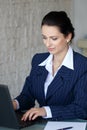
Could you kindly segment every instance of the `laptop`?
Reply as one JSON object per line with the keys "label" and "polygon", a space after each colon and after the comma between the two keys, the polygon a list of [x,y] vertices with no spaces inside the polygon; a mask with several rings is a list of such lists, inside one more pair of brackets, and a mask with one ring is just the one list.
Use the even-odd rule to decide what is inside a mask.
{"label": "laptop", "polygon": [[12,101],[9,90],[7,85],[0,84],[0,127],[5,127],[10,128],[19,129],[35,124],[37,122],[41,121],[41,119],[40,118],[33,121],[28,121],[30,120],[25,121],[21,121],[21,118],[24,113],[19,111],[14,112],[16,111],[14,111]]}

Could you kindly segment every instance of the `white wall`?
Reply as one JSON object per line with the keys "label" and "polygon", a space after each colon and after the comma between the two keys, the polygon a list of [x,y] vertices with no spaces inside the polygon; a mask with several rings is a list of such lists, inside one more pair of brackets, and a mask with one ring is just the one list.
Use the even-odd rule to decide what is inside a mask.
{"label": "white wall", "polygon": [[6,84],[9,86],[12,97],[14,97],[19,94],[19,93],[21,90],[24,83],[25,78],[29,73],[31,66],[31,62],[32,56],[36,53],[45,51],[45,50],[41,37],[41,30],[40,26],[42,18],[47,12],[54,10],[65,10],[72,18],[72,5],[71,1],[74,1],[72,0],[0,0],[0,83],[5,84]]}
{"label": "white wall", "polygon": [[75,27],[75,32],[76,34],[74,42],[74,48],[76,48],[77,40],[86,36],[87,34],[87,0],[0,0],[0,83],[8,84],[10,90],[13,97],[19,93],[19,91],[21,91],[25,78],[28,74],[30,70],[31,64],[31,59],[34,54],[34,53],[39,52],[45,51],[40,34],[40,23],[43,16],[48,12],[52,10],[65,10],[69,15],[70,16]]}
{"label": "white wall", "polygon": [[77,43],[79,39],[84,39],[82,38],[87,37],[87,0],[74,0],[74,19],[75,33],[76,37],[75,35],[75,44],[77,47]]}

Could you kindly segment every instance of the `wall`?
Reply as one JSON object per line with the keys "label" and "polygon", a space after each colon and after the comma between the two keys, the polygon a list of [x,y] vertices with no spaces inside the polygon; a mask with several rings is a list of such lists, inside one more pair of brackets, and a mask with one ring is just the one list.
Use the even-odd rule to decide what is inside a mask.
{"label": "wall", "polygon": [[65,10],[71,18],[72,20],[72,9],[73,9],[71,0],[0,0],[0,84],[7,84],[9,87],[11,94],[12,97],[15,97],[20,92],[22,88],[24,83],[25,77],[29,74],[31,66],[31,61],[32,57],[35,53],[40,52],[46,51],[46,50],[42,42],[40,24],[43,17],[46,13],[52,10]]}
{"label": "wall", "polygon": [[85,38],[87,38],[87,13],[86,15],[87,11],[87,0],[74,0],[73,3],[74,7],[73,5],[74,11],[73,9],[74,13],[73,11],[74,17],[75,31],[76,36],[75,37],[75,41],[74,39],[75,46],[73,47],[77,48],[78,51],[80,51],[78,48],[78,44],[77,46],[78,40]]}

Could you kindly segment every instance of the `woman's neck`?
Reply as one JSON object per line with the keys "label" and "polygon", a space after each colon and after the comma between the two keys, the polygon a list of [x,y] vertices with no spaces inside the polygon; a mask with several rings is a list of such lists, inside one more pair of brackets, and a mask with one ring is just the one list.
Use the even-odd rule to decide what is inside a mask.
{"label": "woman's neck", "polygon": [[53,60],[52,63],[53,65],[52,64],[53,76],[55,73],[61,65],[67,53],[68,49],[68,47],[61,53],[53,56]]}

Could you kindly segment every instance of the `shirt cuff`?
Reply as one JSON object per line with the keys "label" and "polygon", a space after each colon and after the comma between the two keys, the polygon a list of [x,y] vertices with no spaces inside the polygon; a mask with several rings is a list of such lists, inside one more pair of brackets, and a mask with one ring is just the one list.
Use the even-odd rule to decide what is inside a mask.
{"label": "shirt cuff", "polygon": [[44,106],[45,110],[46,110],[47,116],[43,117],[44,118],[52,118],[52,115],[50,107],[46,106]]}
{"label": "shirt cuff", "polygon": [[15,101],[17,105],[17,111],[20,107],[19,102],[15,99]]}

